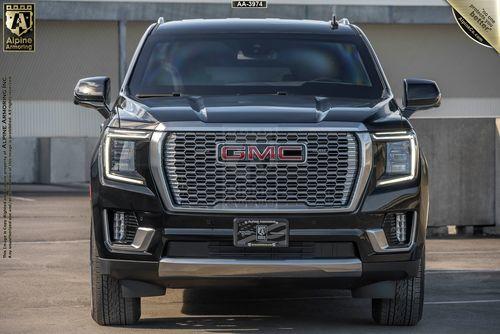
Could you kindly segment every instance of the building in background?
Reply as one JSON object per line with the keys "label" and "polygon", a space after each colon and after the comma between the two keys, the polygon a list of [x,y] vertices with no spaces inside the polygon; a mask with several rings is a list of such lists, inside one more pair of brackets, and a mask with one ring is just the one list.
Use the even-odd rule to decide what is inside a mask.
{"label": "building in background", "polygon": [[362,27],[372,43],[382,63],[395,95],[401,98],[403,78],[417,76],[437,81],[443,93],[442,108],[416,113],[414,122],[431,167],[431,219],[435,225],[472,225],[491,226],[500,221],[496,207],[500,207],[500,160],[499,125],[495,118],[500,118],[500,57],[493,51],[476,44],[463,33],[455,22],[449,6],[443,0],[353,0],[349,1],[303,0],[268,0],[268,9],[232,9],[229,0],[121,1],[48,0],[36,2],[36,53],[0,53],[0,75],[13,77],[14,112],[13,125],[14,146],[13,181],[20,183],[59,183],[86,182],[88,178],[88,163],[102,120],[97,112],[72,105],[72,97],[74,85],[82,77],[105,75],[112,79],[112,95],[116,96],[127,65],[139,40],[147,26],[162,16],[167,20],[237,17],[330,20],[332,12]]}

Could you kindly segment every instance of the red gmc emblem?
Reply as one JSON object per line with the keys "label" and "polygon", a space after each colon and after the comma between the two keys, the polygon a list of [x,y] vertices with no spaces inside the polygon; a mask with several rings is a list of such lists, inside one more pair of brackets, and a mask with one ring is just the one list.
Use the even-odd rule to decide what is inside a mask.
{"label": "red gmc emblem", "polygon": [[237,143],[233,144],[225,143],[217,145],[217,160],[220,162],[239,162],[260,163],[273,162],[277,163],[281,162],[286,163],[298,163],[305,162],[306,158],[306,148],[304,144],[241,144]]}

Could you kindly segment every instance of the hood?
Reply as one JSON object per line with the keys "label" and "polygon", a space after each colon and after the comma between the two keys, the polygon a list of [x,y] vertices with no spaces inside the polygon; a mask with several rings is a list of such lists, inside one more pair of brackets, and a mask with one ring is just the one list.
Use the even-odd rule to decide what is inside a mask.
{"label": "hood", "polygon": [[118,102],[117,107],[122,125],[128,121],[137,121],[142,120],[153,123],[158,123],[180,121],[201,121],[207,123],[307,123],[338,122],[352,122],[363,123],[369,128],[373,125],[386,127],[390,124],[400,129],[404,122],[399,113],[395,113],[389,110],[390,99],[360,99],[313,97],[309,96],[269,95],[237,95],[235,96],[208,96],[156,97],[141,99],[140,102],[122,96]]}

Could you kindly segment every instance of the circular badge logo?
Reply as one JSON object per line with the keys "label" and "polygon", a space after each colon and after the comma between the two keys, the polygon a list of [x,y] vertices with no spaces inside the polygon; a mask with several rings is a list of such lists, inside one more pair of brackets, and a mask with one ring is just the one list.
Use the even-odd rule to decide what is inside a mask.
{"label": "circular badge logo", "polygon": [[452,11],[455,19],[457,23],[463,32],[470,38],[477,43],[483,46],[490,48],[492,48],[492,47],[477,31],[477,30],[472,27],[459,12],[452,8]]}

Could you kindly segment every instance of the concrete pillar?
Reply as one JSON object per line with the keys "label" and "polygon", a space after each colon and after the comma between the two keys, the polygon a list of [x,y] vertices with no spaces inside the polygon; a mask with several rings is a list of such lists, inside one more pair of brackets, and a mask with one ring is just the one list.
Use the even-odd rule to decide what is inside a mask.
{"label": "concrete pillar", "polygon": [[119,83],[118,87],[120,87],[124,80],[126,73],[127,69],[126,56],[126,21],[122,19],[118,22],[119,51],[119,55],[118,53],[119,59]]}
{"label": "concrete pillar", "polygon": [[50,169],[50,183],[61,183],[84,182],[88,181],[88,177],[89,171],[85,160],[87,148],[85,138],[51,138],[50,151],[51,158]]}
{"label": "concrete pillar", "polygon": [[38,178],[37,182],[45,184],[51,183],[50,171],[51,169],[51,148],[50,146],[51,142],[51,138],[39,138],[39,158],[38,167],[39,165],[38,174]]}
{"label": "concrete pillar", "polygon": [[500,118],[497,118],[495,124],[496,125],[495,130],[495,219],[496,235],[500,235]]}

